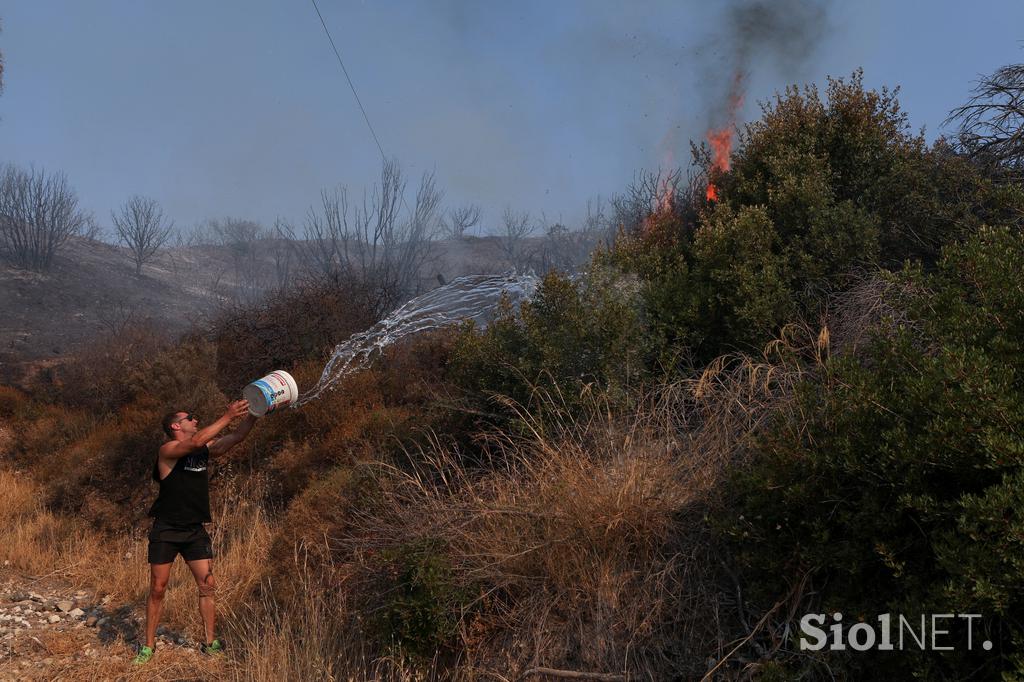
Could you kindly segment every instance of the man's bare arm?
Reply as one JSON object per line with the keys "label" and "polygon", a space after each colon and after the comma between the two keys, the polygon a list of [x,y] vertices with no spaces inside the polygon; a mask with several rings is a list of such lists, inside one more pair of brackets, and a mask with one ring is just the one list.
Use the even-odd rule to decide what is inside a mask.
{"label": "man's bare arm", "polygon": [[235,418],[242,416],[248,412],[248,402],[243,400],[231,403],[224,415],[210,425],[199,430],[188,440],[174,441],[165,444],[161,447],[160,456],[166,459],[177,459],[191,454],[206,445],[218,435]]}
{"label": "man's bare arm", "polygon": [[257,418],[250,414],[244,419],[234,431],[226,436],[217,439],[209,444],[209,452],[211,457],[219,456],[225,453],[243,440],[248,434],[255,423]]}

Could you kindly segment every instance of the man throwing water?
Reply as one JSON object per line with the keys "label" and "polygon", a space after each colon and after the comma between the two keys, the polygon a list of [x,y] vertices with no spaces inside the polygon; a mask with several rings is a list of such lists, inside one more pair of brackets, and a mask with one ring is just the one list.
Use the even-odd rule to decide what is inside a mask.
{"label": "man throwing water", "polygon": [[[214,638],[215,607],[214,598],[216,589],[212,569],[212,543],[202,524],[210,522],[208,458],[222,455],[243,440],[255,424],[256,418],[248,413],[248,401],[242,400],[231,403],[224,415],[208,426],[200,428],[198,418],[191,412],[171,412],[163,418],[162,427],[169,440],[160,447],[153,471],[153,479],[159,483],[159,494],[148,515],[155,517],[149,537],[148,560],[152,571],[146,617],[146,641],[134,660],[137,665],[147,663],[154,655],[156,631],[171,567],[178,554],[182,555],[197,582],[200,612],[205,628],[205,642],[200,649],[205,653],[217,653],[223,650],[221,642]],[[234,432],[222,437],[217,437],[234,419],[246,415]]]}

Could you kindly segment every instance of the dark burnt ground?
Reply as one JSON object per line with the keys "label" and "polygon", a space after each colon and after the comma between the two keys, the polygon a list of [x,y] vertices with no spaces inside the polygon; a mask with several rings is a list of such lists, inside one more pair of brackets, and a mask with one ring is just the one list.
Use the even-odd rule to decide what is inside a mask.
{"label": "dark burnt ground", "polygon": [[[166,249],[143,267],[141,278],[135,276],[133,262],[124,248],[93,240],[73,239],[57,257],[52,269],[44,274],[17,269],[0,262],[0,384],[22,384],[42,367],[56,363],[97,339],[115,333],[130,320],[177,335],[219,313],[222,307],[246,295],[230,246],[195,246]],[[458,240],[432,242],[430,255],[420,275],[420,289],[425,290],[464,274],[501,272],[507,269],[498,237],[468,237]],[[270,243],[264,244],[259,266],[271,286],[276,279]],[[542,247],[540,239],[527,239],[524,248],[539,252]]]}
{"label": "dark burnt ground", "polygon": [[162,254],[153,264],[144,267],[142,277],[136,277],[132,263],[123,249],[92,240],[76,240],[58,256],[52,269],[46,273],[35,273],[0,264],[0,344],[0,383],[14,383],[33,367],[55,361],[108,332],[118,329],[129,319],[148,319],[155,326],[174,332],[184,331],[193,322],[218,306],[218,298],[213,292],[214,278],[229,266],[215,255],[196,249],[178,249]]}

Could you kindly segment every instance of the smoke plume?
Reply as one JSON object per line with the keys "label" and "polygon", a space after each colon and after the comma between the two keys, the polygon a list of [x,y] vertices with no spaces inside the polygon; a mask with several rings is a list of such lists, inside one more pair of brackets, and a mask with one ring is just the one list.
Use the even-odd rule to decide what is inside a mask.
{"label": "smoke plume", "polygon": [[[783,78],[792,79],[799,75],[828,31],[828,0],[739,0],[727,4],[720,32],[713,37],[710,53],[715,59],[705,65],[705,83],[712,93],[709,103],[707,140],[711,149],[711,175],[728,170],[737,116],[744,103],[746,90],[752,70],[771,63]],[[712,176],[707,185],[707,200],[717,200],[717,190]]]}

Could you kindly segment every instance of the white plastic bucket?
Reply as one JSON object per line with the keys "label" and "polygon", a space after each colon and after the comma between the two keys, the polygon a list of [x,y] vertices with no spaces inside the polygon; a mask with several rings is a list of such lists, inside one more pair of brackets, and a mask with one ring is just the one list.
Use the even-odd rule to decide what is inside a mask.
{"label": "white plastic bucket", "polygon": [[242,392],[243,398],[249,402],[249,412],[255,416],[261,417],[288,404],[293,404],[298,398],[298,392],[296,382],[290,374],[279,369],[247,385]]}

